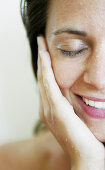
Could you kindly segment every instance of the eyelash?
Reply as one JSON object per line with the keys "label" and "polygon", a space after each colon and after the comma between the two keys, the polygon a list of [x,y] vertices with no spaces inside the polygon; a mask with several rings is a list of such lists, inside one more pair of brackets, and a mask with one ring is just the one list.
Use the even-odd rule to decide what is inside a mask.
{"label": "eyelash", "polygon": [[82,53],[88,49],[89,48],[85,48],[77,51],[68,51],[60,49],[59,49],[62,54],[68,56],[75,56]]}

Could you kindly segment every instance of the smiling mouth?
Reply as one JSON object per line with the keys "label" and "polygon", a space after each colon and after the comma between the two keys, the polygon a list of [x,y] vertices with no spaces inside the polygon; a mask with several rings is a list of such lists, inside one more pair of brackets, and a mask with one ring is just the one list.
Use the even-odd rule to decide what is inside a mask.
{"label": "smiling mouth", "polygon": [[100,109],[105,109],[105,102],[101,102],[85,99],[87,98],[82,97],[81,98],[86,105],[89,106]]}
{"label": "smiling mouth", "polygon": [[79,104],[84,111],[84,113],[85,113],[89,116],[93,118],[101,119],[105,119],[105,102],[103,102],[102,103],[102,99],[98,99],[101,100],[101,101],[95,101],[88,99],[84,97],[78,96],[77,94],[77,100]]}

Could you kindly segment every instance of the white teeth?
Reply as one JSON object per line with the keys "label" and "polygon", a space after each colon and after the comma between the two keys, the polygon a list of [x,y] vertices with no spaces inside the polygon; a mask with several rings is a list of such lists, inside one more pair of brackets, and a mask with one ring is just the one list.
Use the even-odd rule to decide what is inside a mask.
{"label": "white teeth", "polygon": [[89,104],[89,100],[85,99],[85,103],[88,105]]}
{"label": "white teeth", "polygon": [[95,106],[95,102],[90,100],[89,101],[89,105],[94,107]]}
{"label": "white teeth", "polygon": [[90,106],[97,108],[105,109],[105,102],[98,102],[90,100],[87,99],[83,97],[84,98],[82,98],[85,103]]}

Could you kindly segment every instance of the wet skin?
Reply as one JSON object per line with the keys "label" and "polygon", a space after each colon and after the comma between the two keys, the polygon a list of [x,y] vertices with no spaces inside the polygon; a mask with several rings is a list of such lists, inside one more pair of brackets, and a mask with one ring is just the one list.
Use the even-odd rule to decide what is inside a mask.
{"label": "wet skin", "polygon": [[[83,0],[79,1],[73,0],[75,1],[69,0],[59,0],[55,1],[51,0],[49,8],[49,13],[47,22],[46,33],[46,37],[48,48],[51,58],[53,71],[57,82],[63,94],[68,100],[72,104],[76,114],[81,118],[100,142],[105,142],[105,119],[97,119],[87,115],[81,106],[78,102],[78,96],[83,96],[94,97],[100,99],[105,99],[105,21],[105,0],[99,0],[101,1],[95,0],[91,1],[91,0],[87,1]],[[71,50],[74,53],[70,53]]]}

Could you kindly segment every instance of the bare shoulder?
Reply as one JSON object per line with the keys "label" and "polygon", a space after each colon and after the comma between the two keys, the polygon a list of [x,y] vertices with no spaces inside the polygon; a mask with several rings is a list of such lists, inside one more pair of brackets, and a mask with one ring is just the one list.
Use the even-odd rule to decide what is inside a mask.
{"label": "bare shoulder", "polygon": [[51,133],[52,132],[46,131],[48,132],[43,132],[36,136],[30,139],[22,141],[6,144],[2,146],[0,146],[0,169],[5,170],[27,170],[31,169],[32,170],[59,170],[57,169],[64,170],[70,170],[70,164],[69,160],[67,156],[62,149],[58,143],[55,138]]}

